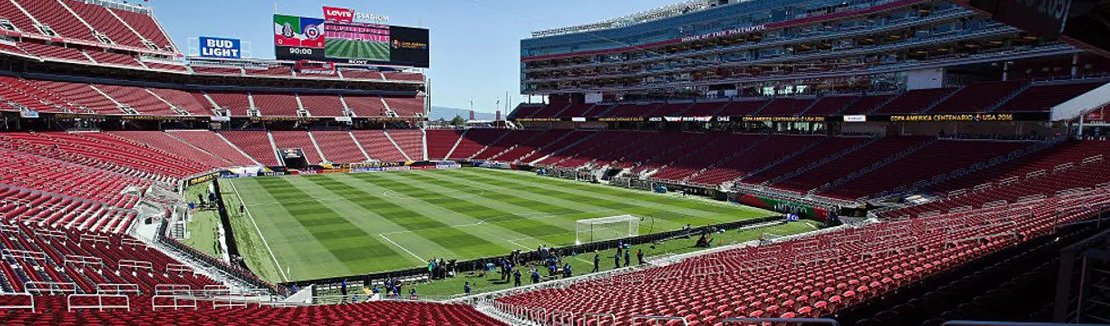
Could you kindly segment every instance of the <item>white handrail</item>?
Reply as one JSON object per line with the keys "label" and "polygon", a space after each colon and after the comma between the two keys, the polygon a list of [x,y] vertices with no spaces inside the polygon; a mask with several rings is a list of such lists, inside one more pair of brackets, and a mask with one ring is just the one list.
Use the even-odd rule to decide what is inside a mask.
{"label": "white handrail", "polygon": [[43,292],[46,292],[50,294],[61,293],[61,294],[68,293],[72,294],[77,292],[77,287],[75,283],[63,282],[45,282],[33,281],[24,283],[24,288],[26,293],[31,294]]}
{"label": "white handrail", "polygon": [[128,294],[137,295],[141,293],[139,286],[135,284],[113,283],[107,283],[103,284],[96,284],[96,294],[119,295],[124,294]]}
{"label": "white handrail", "polygon": [[[96,309],[103,312],[106,309],[125,309],[131,312],[130,305],[130,297],[126,295],[98,294],[71,294],[67,296],[67,311],[71,312],[76,309]],[[74,305],[72,299],[74,298],[97,298],[97,305]],[[110,304],[106,305],[103,300],[106,298],[120,298],[124,299],[125,305],[114,305]]]}
{"label": "white handrail", "polygon": [[31,313],[35,313],[35,305],[34,296],[29,293],[12,293],[4,295],[9,297],[16,296],[26,296],[30,301],[30,305],[0,305],[0,310],[30,309]]}
{"label": "white handrail", "polygon": [[[151,300],[152,304],[152,310],[156,311],[160,308],[172,308],[173,310],[177,310],[185,308],[192,308],[195,310],[198,308],[197,299],[191,296],[171,295],[154,295]],[[172,304],[158,304],[159,299],[168,299],[172,299]],[[183,303],[190,303],[190,305],[186,305]]]}

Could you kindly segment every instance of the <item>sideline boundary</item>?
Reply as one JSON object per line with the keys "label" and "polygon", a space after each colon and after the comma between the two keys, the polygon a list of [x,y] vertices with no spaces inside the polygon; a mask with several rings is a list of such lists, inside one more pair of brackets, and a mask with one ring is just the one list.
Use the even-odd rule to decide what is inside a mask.
{"label": "sideline boundary", "polygon": [[290,281],[284,270],[282,268],[272,249],[252,215],[248,206],[241,196],[237,188],[233,182],[228,182],[235,193],[240,202],[243,206],[247,216],[251,222],[270,255],[278,272],[286,283]]}

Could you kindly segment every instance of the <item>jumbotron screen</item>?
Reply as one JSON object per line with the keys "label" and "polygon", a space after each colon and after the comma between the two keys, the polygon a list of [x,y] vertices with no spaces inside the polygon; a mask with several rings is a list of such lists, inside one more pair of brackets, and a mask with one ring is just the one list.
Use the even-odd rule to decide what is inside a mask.
{"label": "jumbotron screen", "polygon": [[280,60],[310,60],[357,64],[376,64],[420,67],[429,68],[429,31],[425,29],[396,26],[366,22],[354,21],[355,13],[350,10],[348,15],[336,14],[335,8],[325,7],[326,19],[281,15],[274,15],[275,47],[276,58]]}

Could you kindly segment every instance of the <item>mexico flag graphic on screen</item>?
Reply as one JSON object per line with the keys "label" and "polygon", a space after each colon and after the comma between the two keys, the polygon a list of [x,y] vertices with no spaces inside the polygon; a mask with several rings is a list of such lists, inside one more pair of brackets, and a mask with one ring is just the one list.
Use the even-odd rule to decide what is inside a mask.
{"label": "mexico flag graphic on screen", "polygon": [[278,15],[274,15],[274,29],[275,45],[282,47],[299,47],[323,49],[324,45],[323,20],[316,18],[307,18],[294,16]]}

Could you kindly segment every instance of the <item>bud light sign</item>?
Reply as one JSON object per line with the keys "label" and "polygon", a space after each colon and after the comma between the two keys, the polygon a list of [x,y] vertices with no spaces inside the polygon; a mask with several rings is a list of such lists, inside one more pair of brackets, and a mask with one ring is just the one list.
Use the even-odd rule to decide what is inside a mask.
{"label": "bud light sign", "polygon": [[200,53],[198,54],[202,57],[213,58],[238,59],[241,58],[241,43],[239,39],[234,39],[207,37],[199,37]]}

